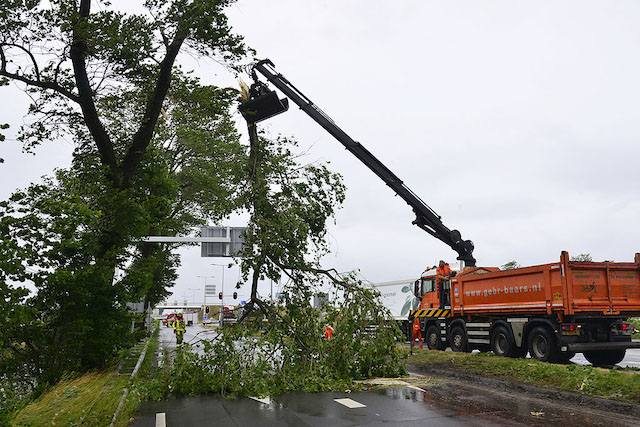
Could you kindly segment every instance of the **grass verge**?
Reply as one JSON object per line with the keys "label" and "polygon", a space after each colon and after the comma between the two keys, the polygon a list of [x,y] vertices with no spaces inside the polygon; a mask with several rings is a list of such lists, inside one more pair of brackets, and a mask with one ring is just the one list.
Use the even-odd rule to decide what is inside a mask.
{"label": "grass verge", "polygon": [[17,413],[11,425],[20,426],[63,425],[67,426],[78,425],[84,420],[83,425],[108,426],[118,404],[124,388],[129,381],[128,377],[121,377],[111,372],[95,372],[67,378],[61,381]]}
{"label": "grass verge", "polygon": [[578,393],[586,395],[636,404],[640,404],[640,374],[618,369],[605,369],[571,364],[565,365],[540,362],[533,359],[513,359],[495,356],[491,353],[457,353],[414,349],[414,355],[407,359],[407,364],[470,374],[543,387],[550,389]]}
{"label": "grass verge", "polygon": [[35,400],[16,413],[10,425],[18,426],[62,425],[67,426],[81,425],[88,426],[109,426],[126,387],[132,388],[115,423],[116,426],[126,426],[129,422],[132,415],[141,402],[140,394],[136,392],[136,384],[144,381],[152,372],[151,366],[154,352],[158,344],[156,333],[150,340],[145,358],[133,383],[130,377],[118,375],[114,368],[103,372],[93,372],[67,377],[59,382]]}

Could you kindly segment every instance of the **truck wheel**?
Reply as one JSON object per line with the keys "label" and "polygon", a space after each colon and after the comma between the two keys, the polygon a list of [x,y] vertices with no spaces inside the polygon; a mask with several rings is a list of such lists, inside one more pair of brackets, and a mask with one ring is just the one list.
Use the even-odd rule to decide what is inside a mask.
{"label": "truck wheel", "polygon": [[535,327],[529,335],[528,346],[531,357],[543,362],[554,361],[557,357],[558,350],[555,345],[554,340],[550,332],[545,327]]}
{"label": "truck wheel", "polygon": [[511,335],[507,329],[503,326],[497,326],[493,331],[491,337],[491,348],[495,355],[503,357],[515,357],[515,343]]}
{"label": "truck wheel", "polygon": [[609,366],[614,365],[621,362],[624,359],[626,352],[625,348],[621,350],[605,350],[587,351],[583,352],[586,359],[595,366]]}
{"label": "truck wheel", "polygon": [[437,327],[432,324],[427,330],[425,336],[425,340],[427,344],[428,349],[433,350],[443,350],[443,347],[439,331]]}
{"label": "truck wheel", "polygon": [[455,326],[452,330],[450,336],[450,344],[452,351],[457,352],[468,352],[468,345],[466,333],[464,332],[463,328],[459,326]]}

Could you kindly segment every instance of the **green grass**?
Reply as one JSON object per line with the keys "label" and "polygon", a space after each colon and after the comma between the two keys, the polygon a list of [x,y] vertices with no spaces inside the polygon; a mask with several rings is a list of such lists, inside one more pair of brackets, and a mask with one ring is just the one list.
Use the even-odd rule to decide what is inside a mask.
{"label": "green grass", "polygon": [[631,403],[640,404],[640,374],[633,372],[627,372],[617,369],[604,369],[570,364],[566,365],[540,362],[532,359],[513,359],[495,356],[491,353],[480,353],[470,354],[414,349],[414,355],[407,359],[407,364],[414,365],[429,365],[479,376],[490,377],[520,383],[534,385],[556,390],[574,392],[586,395]]}
{"label": "green grass", "polygon": [[65,425],[65,426],[78,425],[84,417],[84,425],[95,426],[109,425],[114,412],[118,404],[124,388],[129,381],[128,377],[113,376],[113,372],[104,372],[102,373],[87,373],[74,378],[68,378],[61,381],[44,394],[17,413],[12,424],[18,426]]}
{"label": "green grass", "polygon": [[157,332],[151,339],[146,356],[133,383],[130,377],[115,374],[115,369],[99,372],[91,372],[66,378],[56,384],[38,398],[17,412],[13,418],[11,425],[16,426],[41,426],[45,425],[72,426],[78,425],[89,426],[109,426],[125,389],[129,386],[131,390],[117,419],[115,425],[120,426],[125,426],[129,424],[131,416],[139,406],[141,399],[140,395],[136,390],[136,385],[146,380],[152,373],[151,366],[154,352],[158,345]]}

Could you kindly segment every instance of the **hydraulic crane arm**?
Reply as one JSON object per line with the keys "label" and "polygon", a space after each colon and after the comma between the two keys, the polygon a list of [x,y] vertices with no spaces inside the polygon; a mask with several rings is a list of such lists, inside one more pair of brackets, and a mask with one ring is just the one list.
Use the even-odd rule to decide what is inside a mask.
{"label": "hydraulic crane arm", "polygon": [[[442,241],[458,253],[457,259],[464,261],[466,266],[475,266],[475,259],[473,255],[474,246],[471,240],[462,240],[459,230],[451,230],[443,224],[440,217],[390,170],[361,144],[353,139],[347,134],[326,114],[283,76],[276,72],[274,65],[270,60],[266,59],[255,63],[252,68],[252,76],[255,82],[252,86],[250,101],[242,105],[240,109],[246,117],[250,117],[251,103],[261,97],[274,97],[274,93],[269,91],[257,77],[256,72],[261,74],[341,143],[348,150],[380,178],[399,196],[412,208],[417,218],[412,222],[431,235]],[[259,121],[284,111],[288,108],[286,100],[279,100],[283,103],[278,111],[272,110],[253,121]]]}

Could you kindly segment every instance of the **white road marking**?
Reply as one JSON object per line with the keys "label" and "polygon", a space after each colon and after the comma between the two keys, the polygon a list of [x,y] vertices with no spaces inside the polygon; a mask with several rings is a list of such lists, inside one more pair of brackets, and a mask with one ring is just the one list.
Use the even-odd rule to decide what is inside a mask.
{"label": "white road marking", "polygon": [[156,413],[156,427],[166,427],[166,414],[164,413]]}
{"label": "white road marking", "polygon": [[268,396],[264,398],[252,397],[250,396],[249,398],[262,403],[267,404],[267,405],[271,403],[271,398]]}
{"label": "white road marking", "polygon": [[424,392],[425,391],[421,388],[416,386],[409,385],[406,387],[413,389]]}
{"label": "white road marking", "polygon": [[349,408],[359,408],[366,407],[366,405],[360,403],[349,398],[345,398],[341,399],[334,399],[336,402],[341,404]]}

